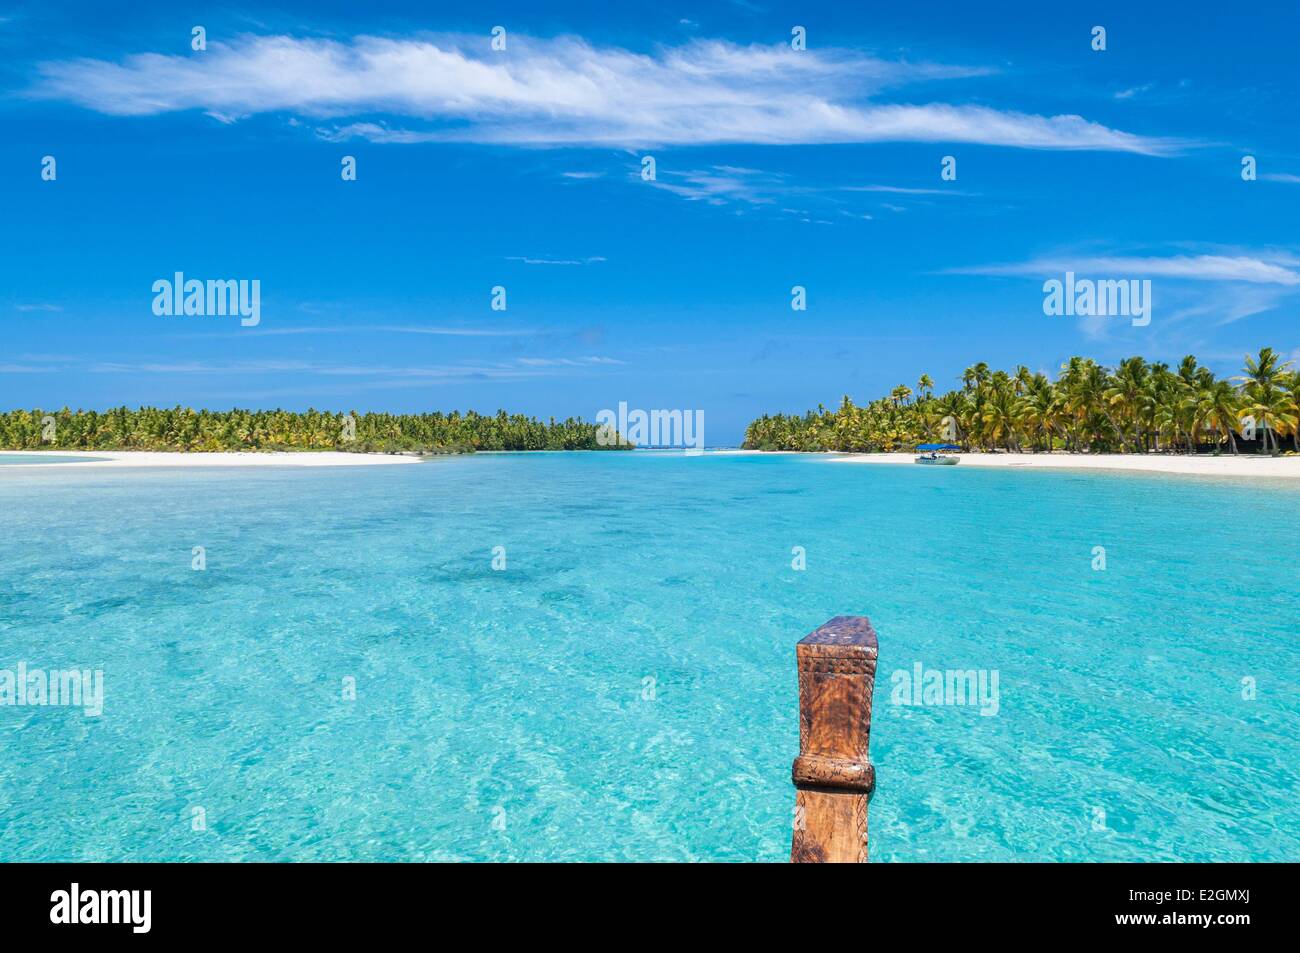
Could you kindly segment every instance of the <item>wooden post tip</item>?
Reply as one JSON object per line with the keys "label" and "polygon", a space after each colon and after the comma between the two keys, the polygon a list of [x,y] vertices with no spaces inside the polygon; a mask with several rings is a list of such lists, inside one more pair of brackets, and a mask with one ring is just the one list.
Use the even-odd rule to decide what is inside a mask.
{"label": "wooden post tip", "polygon": [[804,646],[833,646],[860,647],[872,654],[878,653],[878,643],[877,636],[867,616],[852,616],[844,615],[833,618],[803,638],[797,645]]}
{"label": "wooden post tip", "polygon": [[796,862],[867,862],[867,805],[875,783],[875,771],[868,758],[874,684],[878,655],[877,635],[865,616],[836,616],[798,642],[796,651],[800,708],[800,751],[791,768],[796,793],[795,827],[790,858]]}

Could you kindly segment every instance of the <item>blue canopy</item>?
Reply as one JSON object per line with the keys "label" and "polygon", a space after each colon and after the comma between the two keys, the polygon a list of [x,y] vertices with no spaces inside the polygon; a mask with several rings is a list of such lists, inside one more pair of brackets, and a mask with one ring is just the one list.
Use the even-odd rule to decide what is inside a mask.
{"label": "blue canopy", "polygon": [[960,446],[949,444],[930,443],[918,445],[916,449],[922,451],[955,450],[961,450]]}

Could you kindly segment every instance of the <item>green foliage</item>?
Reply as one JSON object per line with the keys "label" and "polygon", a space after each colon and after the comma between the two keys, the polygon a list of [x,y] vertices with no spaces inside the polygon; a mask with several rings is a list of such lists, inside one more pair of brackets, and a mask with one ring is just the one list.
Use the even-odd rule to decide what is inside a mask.
{"label": "green foliage", "polygon": [[[122,407],[103,412],[64,409],[56,411],[20,410],[0,414],[0,449],[38,450],[43,449],[182,451],[301,451],[334,450],[362,452],[418,451],[448,453],[482,450],[608,450],[597,443],[597,425],[574,418],[544,422],[520,415],[466,413],[403,415],[354,413],[355,439],[345,440],[345,414],[309,410],[304,413],[238,410],[217,412],[178,407],[173,409]],[[43,417],[53,416],[55,441],[43,441]]]}
{"label": "green foliage", "polygon": [[1021,365],[1014,373],[991,371],[986,363],[973,364],[962,375],[960,388],[941,395],[932,395],[929,375],[922,375],[915,393],[906,385],[895,387],[889,395],[859,408],[846,395],[835,413],[820,407],[803,415],[765,415],[747,427],[745,448],[766,450],[891,452],[945,439],[943,420],[949,416],[956,425],[958,442],[966,449],[1013,451],[1063,449],[1078,452],[1139,452],[1183,449],[1193,452],[1207,444],[1217,450],[1224,442],[1236,454],[1242,419],[1251,415],[1259,428],[1260,450],[1278,452],[1281,438],[1290,435],[1293,448],[1300,451],[1300,376],[1269,347],[1247,359],[1239,387],[1219,379],[1189,354],[1174,371],[1167,365],[1129,357],[1111,371],[1090,359],[1075,357],[1063,364],[1055,382]]}

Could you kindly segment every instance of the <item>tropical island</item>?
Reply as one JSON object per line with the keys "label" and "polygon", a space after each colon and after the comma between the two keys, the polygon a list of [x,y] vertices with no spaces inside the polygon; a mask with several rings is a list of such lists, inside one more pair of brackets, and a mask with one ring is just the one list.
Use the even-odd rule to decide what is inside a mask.
{"label": "tropical island", "polygon": [[214,411],[187,408],[121,407],[103,412],[64,409],[55,411],[23,410],[0,413],[0,450],[73,450],[196,453],[334,451],[361,453],[466,453],[481,451],[574,450],[632,449],[626,440],[615,443],[598,441],[598,425],[575,418],[545,421],[500,410],[494,417],[469,412],[414,414],[305,412],[240,410]]}
{"label": "tropical island", "polygon": [[1042,452],[1056,450],[1092,454],[1147,453],[1157,451],[1196,453],[1283,452],[1283,440],[1290,439],[1287,450],[1300,452],[1300,375],[1270,347],[1246,358],[1241,376],[1223,380],[1189,354],[1175,367],[1137,357],[1125,359],[1112,369],[1084,357],[1071,357],[1054,381],[1021,365],[1013,372],[993,371],[983,362],[968,367],[961,376],[961,387],[937,396],[931,377],[922,374],[914,390],[904,384],[864,406],[856,406],[847,395],[834,413],[821,406],[802,415],[766,415],[748,424],[744,445],[747,450],[890,453],[935,440],[953,441],[967,451]]}

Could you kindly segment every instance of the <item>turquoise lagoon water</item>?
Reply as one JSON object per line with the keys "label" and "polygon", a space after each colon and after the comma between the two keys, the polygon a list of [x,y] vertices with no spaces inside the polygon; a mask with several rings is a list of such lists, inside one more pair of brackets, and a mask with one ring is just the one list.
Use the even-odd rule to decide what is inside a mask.
{"label": "turquoise lagoon water", "polygon": [[42,453],[22,453],[0,452],[0,466],[9,465],[23,465],[92,462],[107,459],[102,457],[61,455]]}
{"label": "turquoise lagoon water", "polygon": [[[406,466],[345,469],[8,470],[0,478],[0,666],[102,667],[107,691],[101,718],[64,708],[0,707],[0,858],[11,860],[783,860],[788,856],[797,725],[794,642],[836,613],[869,614],[881,643],[872,749],[879,780],[870,815],[873,860],[1271,860],[1300,858],[1300,695],[1299,492],[1293,487],[1151,476],[851,465],[810,458],[602,454],[481,455]],[[1000,707],[991,718],[975,707],[891,705],[891,674],[920,662],[925,668],[997,670]],[[207,571],[191,570],[192,546],[206,547]],[[807,570],[791,570],[793,546],[805,547]],[[1092,570],[1094,546],[1106,547],[1107,570]],[[491,569],[494,546],[506,547],[506,570]],[[344,678],[355,678],[356,700],[342,699]],[[1256,697],[1243,699],[1243,678],[1255,679]]]}

